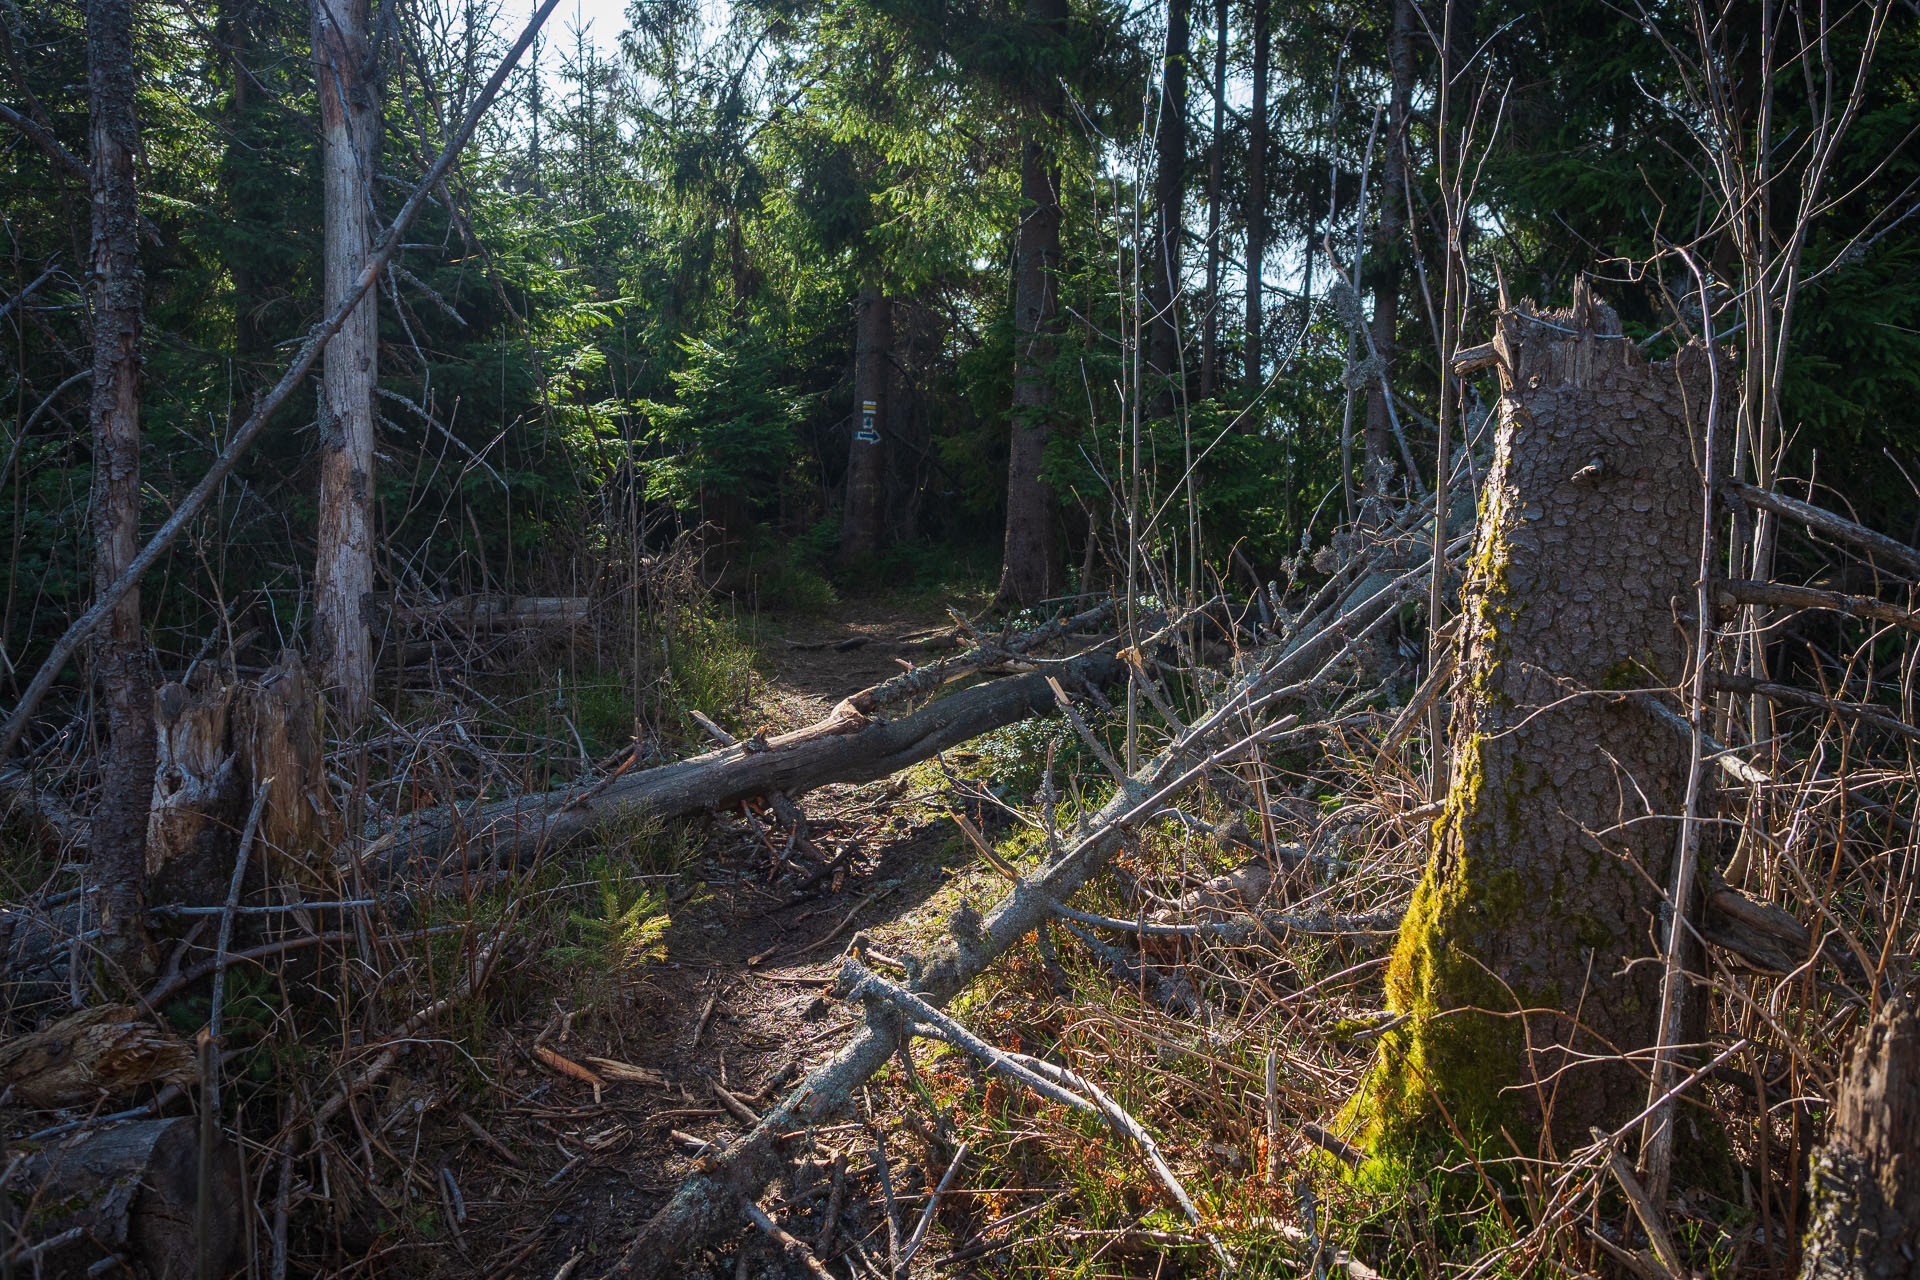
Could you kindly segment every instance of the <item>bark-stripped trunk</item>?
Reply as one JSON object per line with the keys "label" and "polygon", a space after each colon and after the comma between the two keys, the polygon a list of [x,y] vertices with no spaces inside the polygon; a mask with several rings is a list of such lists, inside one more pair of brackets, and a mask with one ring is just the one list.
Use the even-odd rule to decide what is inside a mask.
{"label": "bark-stripped trunk", "polygon": [[[374,459],[374,390],[377,377],[377,308],[375,292],[369,290],[326,349],[319,403],[322,444],[318,507],[318,551],[315,576],[315,649],[333,712],[343,726],[355,725],[370,709],[373,676],[370,632],[362,606],[372,588],[371,511]],[[324,300],[329,311],[345,297],[371,250],[371,202],[378,133],[378,114],[369,39],[369,0],[312,0],[312,45],[322,126],[325,221]]]}
{"label": "bark-stripped trunk", "polygon": [[1651,963],[1688,772],[1686,742],[1651,730],[1637,706],[1577,692],[1681,683],[1690,653],[1673,602],[1693,599],[1702,498],[1697,451],[1708,401],[1705,352],[1687,347],[1673,363],[1646,365],[1610,313],[1579,288],[1573,311],[1536,317],[1527,306],[1501,317],[1495,343],[1503,358],[1500,426],[1464,602],[1451,780],[1431,859],[1409,910],[1387,978],[1388,1003],[1408,1019],[1384,1037],[1376,1066],[1352,1108],[1362,1142],[1380,1150],[1403,1149],[1458,1132],[1501,1144],[1549,1127],[1562,1154],[1587,1137],[1589,1124],[1615,1128],[1639,1112],[1646,1099],[1645,1068],[1619,1057],[1655,1043],[1661,966]]}
{"label": "bark-stripped trunk", "polygon": [[858,561],[877,553],[882,542],[888,441],[891,427],[888,417],[888,391],[892,332],[891,304],[878,287],[870,286],[860,291],[856,324],[855,415],[848,462],[840,551],[842,562]]}
{"label": "bark-stripped trunk", "polygon": [[1146,276],[1148,303],[1151,309],[1147,355],[1150,383],[1155,383],[1149,410],[1156,418],[1170,415],[1176,405],[1176,383],[1181,371],[1177,309],[1180,296],[1187,139],[1187,66],[1190,49],[1190,0],[1167,0],[1167,28],[1160,108],[1157,127],[1154,225],[1156,233]]}
{"label": "bark-stripped trunk", "polygon": [[1248,186],[1246,220],[1246,377],[1249,393],[1257,395],[1264,385],[1262,283],[1267,224],[1266,168],[1268,143],[1268,119],[1267,84],[1270,66],[1270,24],[1267,0],[1252,0],[1253,39],[1252,94],[1249,121]]}
{"label": "bark-stripped trunk", "polygon": [[1221,257],[1221,203],[1224,187],[1224,130],[1228,28],[1230,0],[1217,0],[1212,86],[1214,107],[1209,152],[1205,311],[1202,335],[1200,394],[1204,400],[1215,394],[1218,363],[1219,280]]}
{"label": "bark-stripped trunk", "polygon": [[1827,1143],[1812,1159],[1809,1221],[1801,1280],[1901,1280],[1920,1271],[1920,1113],[1920,1020],[1906,1000],[1889,1000],[1860,1037],[1837,1092],[1833,1127]]}
{"label": "bark-stripped trunk", "polygon": [[1365,461],[1362,483],[1364,499],[1377,499],[1385,495],[1395,469],[1392,424],[1385,388],[1390,384],[1405,266],[1407,122],[1410,110],[1414,68],[1411,0],[1396,0],[1389,52],[1391,79],[1388,132],[1379,201],[1380,213],[1375,251],[1374,313],[1371,329],[1371,346],[1381,362],[1379,375],[1369,382],[1364,437]]}
{"label": "bark-stripped trunk", "polygon": [[[1022,209],[1015,249],[1015,362],[1003,571],[996,596],[1028,606],[1059,593],[1064,583],[1051,487],[1040,478],[1050,431],[1048,416],[1051,394],[1045,369],[1052,358],[1058,307],[1056,274],[1060,258],[1060,173],[1052,153],[1052,139],[1064,103],[1057,82],[1045,81],[1035,88],[1028,102],[1021,162]],[[1067,18],[1066,0],[1027,0],[1024,17],[1040,41],[1058,42]]]}
{"label": "bark-stripped trunk", "polygon": [[452,853],[467,867],[518,862],[593,835],[619,814],[669,819],[725,809],[746,798],[781,793],[791,798],[830,782],[862,782],[885,777],[985,733],[1054,710],[1055,696],[1047,681],[1050,674],[1069,686],[1102,687],[1123,676],[1125,667],[1106,653],[1089,653],[1046,672],[988,682],[938,700],[915,714],[884,722],[858,709],[859,696],[842,702],[828,716],[810,726],[578,788],[480,806],[467,812],[443,811],[410,816],[368,850],[367,858],[385,865],[456,870],[438,865]]}
{"label": "bark-stripped trunk", "polygon": [[[130,0],[90,0],[86,9],[90,108],[93,362],[90,419],[93,451],[92,518],[95,590],[108,588],[132,561],[139,547],[141,370],[139,351],[143,321],[143,280],[139,257],[134,157],[140,145],[135,112]],[[91,829],[92,878],[99,885],[103,950],[134,973],[145,967],[148,951],[143,919],[145,839],[154,772],[153,670],[141,629],[140,593],[130,589],[110,614],[95,650],[95,672],[107,714],[108,744],[101,772],[101,796]]]}

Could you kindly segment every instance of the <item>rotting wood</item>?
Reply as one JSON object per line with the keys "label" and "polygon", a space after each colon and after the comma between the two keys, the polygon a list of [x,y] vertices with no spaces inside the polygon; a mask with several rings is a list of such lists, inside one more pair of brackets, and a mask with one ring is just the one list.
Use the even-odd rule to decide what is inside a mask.
{"label": "rotting wood", "polygon": [[147,840],[151,900],[197,907],[222,901],[249,799],[261,788],[266,796],[258,836],[271,856],[272,879],[293,880],[301,892],[315,890],[328,897],[336,886],[313,874],[305,855],[330,840],[338,828],[333,799],[326,785],[320,704],[298,656],[288,651],[260,679],[224,682],[207,670],[191,684],[167,684],[157,693],[158,756]]}
{"label": "rotting wood", "polygon": [[15,1100],[40,1108],[79,1106],[130,1093],[144,1086],[159,1083],[189,1083],[197,1078],[192,1048],[128,1005],[105,1005],[79,1010],[37,1031],[0,1043],[0,1083],[11,1089]]}
{"label": "rotting wood", "polygon": [[1914,1275],[1920,1251],[1920,1089],[1920,1020],[1906,999],[1888,1000],[1857,1040],[1836,1095],[1832,1132],[1812,1159],[1809,1223],[1801,1280],[1893,1280]]}
{"label": "rotting wood", "polygon": [[[767,739],[712,751],[675,763],[627,774],[591,795],[593,787],[579,787],[487,805],[474,812],[440,811],[407,819],[369,847],[366,857],[395,869],[405,866],[433,868],[450,854],[463,855],[467,866],[523,859],[542,849],[553,850],[593,833],[617,815],[687,816],[778,791],[790,798],[827,782],[863,782],[885,777],[983,733],[1051,710],[1055,700],[1044,672],[966,689],[902,719],[886,723],[858,710],[849,699],[813,725]],[[1119,661],[1097,652],[1066,661],[1048,673],[1080,683],[1107,684],[1124,674]]]}
{"label": "rotting wood", "polygon": [[[1273,653],[1230,684],[1207,713],[1185,728],[1089,820],[1082,833],[1028,879],[1014,885],[985,919],[964,912],[952,921],[950,939],[927,958],[911,990],[935,1008],[948,1003],[1009,949],[1051,918],[1054,903],[1066,901],[1121,848],[1143,822],[1226,759],[1263,740],[1271,746],[1312,740],[1320,734],[1318,726],[1257,730],[1216,751],[1209,744],[1265,709],[1319,687],[1364,647],[1416,588],[1425,566],[1416,564],[1364,598],[1303,624],[1286,650]],[[874,1022],[763,1117],[761,1123],[706,1169],[696,1171],[640,1231],[609,1274],[654,1277],[682,1274],[684,1259],[737,1224],[740,1204],[756,1197],[783,1165],[777,1141],[846,1107],[858,1086],[895,1056],[903,1030],[897,1019]]]}
{"label": "rotting wood", "polygon": [[592,601],[586,597],[524,597],[490,594],[471,594],[442,601],[398,604],[391,607],[390,621],[414,628],[437,626],[468,633],[490,631],[578,626],[588,619]]}
{"label": "rotting wood", "polygon": [[16,768],[0,769],[0,821],[17,818],[27,823],[54,849],[67,856],[84,849],[88,838],[89,820],[78,815],[58,797],[35,784],[30,775]]}

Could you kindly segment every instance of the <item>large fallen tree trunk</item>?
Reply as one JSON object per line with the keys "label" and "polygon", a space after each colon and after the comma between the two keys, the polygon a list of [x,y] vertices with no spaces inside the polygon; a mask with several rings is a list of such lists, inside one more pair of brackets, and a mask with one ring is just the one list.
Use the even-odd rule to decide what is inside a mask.
{"label": "large fallen tree trunk", "polygon": [[1053,710],[1055,699],[1048,677],[1083,686],[1103,686],[1121,677],[1123,665],[1111,655],[1095,652],[1047,666],[1045,671],[965,689],[899,721],[883,722],[857,709],[850,698],[812,726],[770,738],[757,738],[667,765],[559,791],[494,803],[472,811],[441,810],[407,819],[373,845],[368,854],[390,868],[437,867],[453,854],[466,866],[521,860],[587,836],[616,813],[669,817],[692,815],[777,791],[791,797],[827,783],[869,781],[887,776],[986,732]]}

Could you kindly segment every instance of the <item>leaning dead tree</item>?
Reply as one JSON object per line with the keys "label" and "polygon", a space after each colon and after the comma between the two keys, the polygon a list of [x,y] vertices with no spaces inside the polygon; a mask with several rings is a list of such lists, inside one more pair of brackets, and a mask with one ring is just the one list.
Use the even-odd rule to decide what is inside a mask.
{"label": "leaning dead tree", "polygon": [[1364,1146],[1392,1150],[1433,1140],[1549,1130],[1559,1139],[1624,1122],[1646,1103],[1645,1075],[1620,1054],[1655,1044],[1661,977],[1656,965],[1629,963],[1648,955],[1673,859],[1688,757],[1684,740],[1651,728],[1643,712],[1603,690],[1675,687],[1688,669],[1687,609],[1700,573],[1693,536],[1702,521],[1701,444],[1708,392],[1706,352],[1688,347],[1673,361],[1649,365],[1621,334],[1614,314],[1579,290],[1572,311],[1539,313],[1524,304],[1504,314],[1486,359],[1497,363],[1503,391],[1499,428],[1463,603],[1450,781],[1427,871],[1415,894],[1387,979],[1388,1006],[1406,1019],[1383,1036],[1376,1064],[1348,1115]]}

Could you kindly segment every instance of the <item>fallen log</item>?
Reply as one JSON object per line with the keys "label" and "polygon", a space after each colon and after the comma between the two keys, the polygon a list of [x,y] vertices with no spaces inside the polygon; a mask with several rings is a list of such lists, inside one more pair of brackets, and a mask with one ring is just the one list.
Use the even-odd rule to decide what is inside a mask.
{"label": "fallen log", "polygon": [[689,816],[779,791],[790,798],[827,783],[869,781],[888,776],[980,734],[1053,710],[1055,699],[1047,677],[1084,685],[1106,685],[1123,675],[1123,665],[1110,655],[1095,652],[1050,666],[1047,672],[992,682],[957,693],[903,719],[885,723],[855,708],[850,698],[814,725],[770,738],[755,738],[674,763],[586,785],[489,804],[472,811],[439,810],[405,819],[369,847],[367,857],[391,871],[410,866],[436,866],[458,853],[466,866],[521,860],[586,837],[617,813],[662,817]]}
{"label": "fallen log", "polygon": [[16,1220],[19,1244],[7,1250],[10,1274],[58,1276],[132,1274],[182,1278],[198,1274],[224,1275],[240,1238],[242,1197],[237,1155],[221,1143],[210,1164],[213,1183],[205,1245],[211,1270],[201,1270],[195,1220],[200,1188],[200,1140],[194,1118],[180,1117],[90,1128],[24,1157],[5,1185],[8,1196],[23,1208]]}
{"label": "fallen log", "polygon": [[109,1005],[85,1009],[58,1020],[43,1029],[0,1043],[0,1083],[11,1089],[15,1098],[37,1108],[51,1108],[83,1105],[126,1094],[146,1085],[163,1082],[190,1083],[196,1076],[193,1051],[185,1042],[163,1031],[129,1005]]}
{"label": "fallen log", "polygon": [[468,632],[579,625],[589,617],[591,602],[588,597],[523,597],[487,594],[471,594],[442,601],[394,605],[390,616],[392,621],[414,628],[437,625]]}
{"label": "fallen log", "polygon": [[1741,604],[1755,604],[1785,608],[1825,610],[1859,618],[1890,623],[1912,632],[1920,633],[1920,615],[1872,596],[1853,595],[1805,586],[1746,580],[1727,580],[1716,584],[1723,609]]}
{"label": "fallen log", "polygon": [[84,850],[89,832],[89,820],[78,815],[58,797],[37,786],[30,775],[16,768],[0,769],[0,822],[16,817],[35,830],[51,849],[65,855]]}

